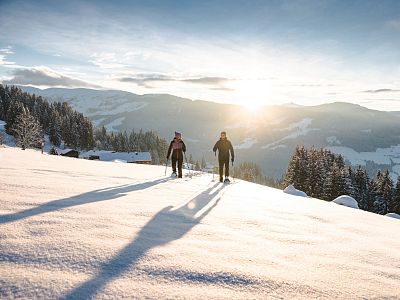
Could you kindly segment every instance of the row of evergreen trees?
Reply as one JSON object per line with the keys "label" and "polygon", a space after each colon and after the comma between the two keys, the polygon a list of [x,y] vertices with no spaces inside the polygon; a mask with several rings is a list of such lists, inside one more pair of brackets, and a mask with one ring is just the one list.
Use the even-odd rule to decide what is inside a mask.
{"label": "row of evergreen trees", "polygon": [[94,130],[95,147],[100,150],[106,150],[120,152],[140,152],[145,151],[151,153],[153,164],[164,164],[166,161],[166,156],[169,144],[168,146],[166,140],[159,137],[155,132],[151,131],[144,132],[143,130],[127,132],[126,131],[114,133],[114,132],[109,133],[104,126]]}
{"label": "row of evergreen trees", "polygon": [[192,154],[189,154],[187,158],[190,165],[189,167],[192,169],[197,170],[195,171],[200,171],[205,169],[207,165],[204,156],[202,157],[201,161],[198,160],[194,161]]}
{"label": "row of evergreen trees", "polygon": [[82,114],[75,111],[65,102],[61,103],[57,102],[50,103],[40,97],[23,92],[20,88],[12,86],[4,86],[0,84],[0,120],[4,120],[6,124],[5,128],[7,133],[12,135],[16,138],[17,142],[22,148],[31,147],[40,147],[44,134],[48,134],[51,143],[57,147],[64,143],[65,146],[77,149],[92,149],[95,147],[100,150],[107,150],[119,152],[150,151],[155,164],[165,163],[168,146],[166,140],[162,139],[153,131],[145,132],[141,130],[138,132],[133,131],[116,133],[112,132],[108,133],[104,127],[99,129],[93,129],[91,121]]}
{"label": "row of evergreen trees", "polygon": [[50,103],[40,97],[26,93],[14,86],[8,87],[0,84],[0,120],[4,120],[7,123],[5,128],[7,133],[15,136],[19,141],[20,137],[16,131],[21,116],[25,114],[25,121],[29,119],[34,120],[39,123],[42,131],[41,134],[47,133],[53,145],[60,146],[62,140],[66,146],[78,149],[89,149],[94,146],[93,133],[93,129],[91,121],[82,114],[75,111],[66,103],[57,103],[59,102]]}
{"label": "row of evergreen trees", "polygon": [[280,187],[280,181],[272,178],[270,178],[264,175],[260,167],[256,163],[252,162],[244,162],[237,165],[239,166],[234,166],[233,172],[232,175],[237,178],[247,181],[272,187]]}
{"label": "row of evergreen trees", "polygon": [[296,147],[294,154],[289,163],[287,172],[284,177],[283,185],[286,186],[292,184],[298,189],[306,192],[309,196],[325,200],[330,201],[341,195],[348,195],[357,200],[360,209],[380,214],[385,214],[391,212],[400,214],[400,176],[395,186],[388,170],[382,171],[378,171],[375,177],[370,178],[366,170],[360,166],[354,169],[346,165],[342,156],[334,154],[327,149],[323,149]]}

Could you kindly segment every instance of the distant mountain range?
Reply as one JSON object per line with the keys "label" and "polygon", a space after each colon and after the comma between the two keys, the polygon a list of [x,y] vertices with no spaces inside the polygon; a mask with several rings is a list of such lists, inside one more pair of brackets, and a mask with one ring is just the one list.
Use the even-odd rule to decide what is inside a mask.
{"label": "distant mountain range", "polygon": [[350,163],[366,165],[371,174],[379,168],[390,168],[395,179],[400,173],[400,113],[371,110],[361,106],[347,103],[334,103],[315,106],[307,106],[287,105],[262,107],[256,112],[249,111],[240,106],[198,100],[194,101],[166,94],[151,94],[141,95],[115,90],[74,89],[54,88],[42,90],[30,87],[21,87],[24,91],[44,97],[51,101],[66,101],[76,110],[83,113],[91,119],[95,126],[104,126],[109,130],[119,131],[135,129],[155,130],[164,138],[168,140],[173,136],[174,131],[182,131],[188,150],[199,161],[203,155],[210,164],[215,161],[212,148],[222,130],[226,131],[236,150],[236,162],[252,161],[260,165],[266,175],[278,178],[285,172],[288,162],[296,145],[323,147],[329,147],[333,152],[343,154]]}

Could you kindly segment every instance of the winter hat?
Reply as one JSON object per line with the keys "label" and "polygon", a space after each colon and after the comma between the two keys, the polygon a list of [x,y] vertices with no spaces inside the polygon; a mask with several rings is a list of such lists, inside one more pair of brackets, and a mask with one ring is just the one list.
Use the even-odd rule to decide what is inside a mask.
{"label": "winter hat", "polygon": [[181,136],[181,133],[175,131],[175,137],[177,138],[181,138],[182,134]]}

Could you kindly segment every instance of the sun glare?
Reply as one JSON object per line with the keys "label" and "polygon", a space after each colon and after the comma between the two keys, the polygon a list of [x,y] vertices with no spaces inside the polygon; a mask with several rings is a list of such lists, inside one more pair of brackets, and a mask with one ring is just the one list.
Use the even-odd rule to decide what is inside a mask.
{"label": "sun glare", "polygon": [[239,103],[248,109],[252,111],[256,111],[262,106],[267,104],[268,98],[269,94],[270,96],[269,89],[269,83],[265,80],[240,80],[235,82],[233,87],[236,95],[239,100]]}

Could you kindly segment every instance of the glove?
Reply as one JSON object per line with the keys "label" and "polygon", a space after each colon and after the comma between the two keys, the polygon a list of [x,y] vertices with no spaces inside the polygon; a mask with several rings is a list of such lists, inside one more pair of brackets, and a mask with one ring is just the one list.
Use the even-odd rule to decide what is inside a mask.
{"label": "glove", "polygon": [[234,162],[234,158],[232,158],[231,160],[232,164]]}

